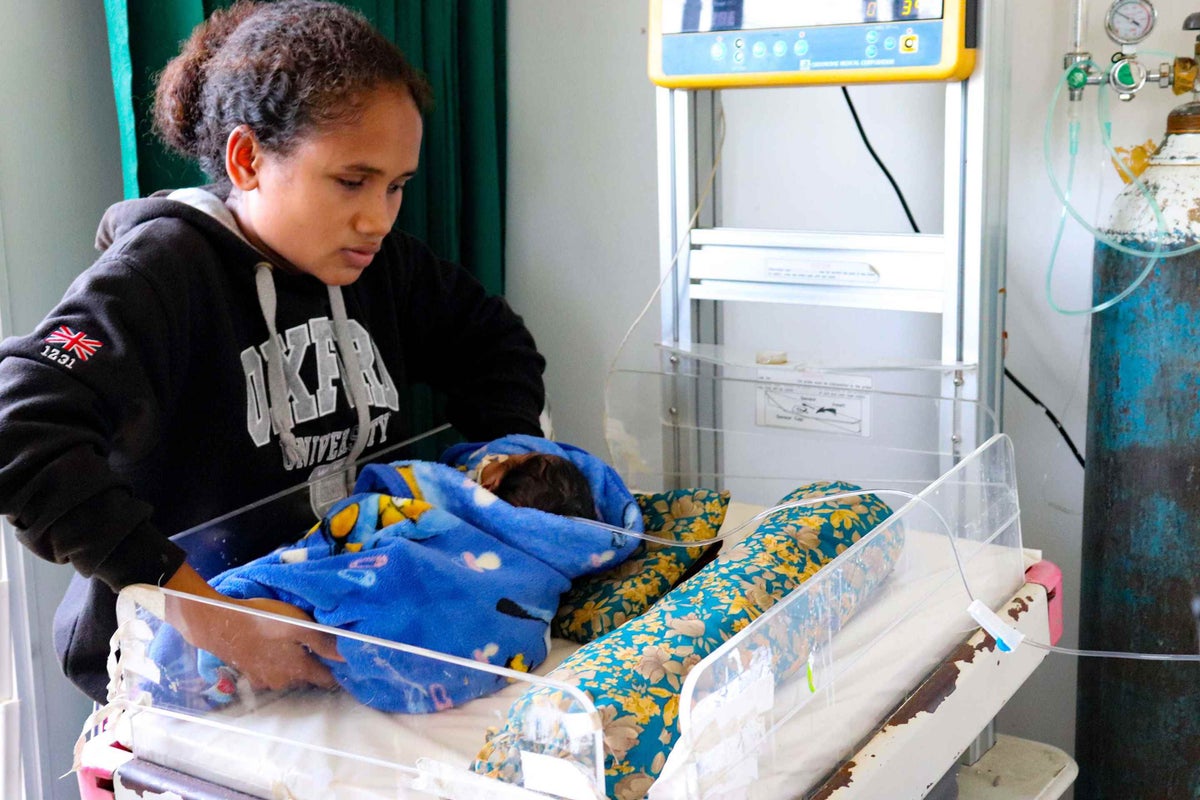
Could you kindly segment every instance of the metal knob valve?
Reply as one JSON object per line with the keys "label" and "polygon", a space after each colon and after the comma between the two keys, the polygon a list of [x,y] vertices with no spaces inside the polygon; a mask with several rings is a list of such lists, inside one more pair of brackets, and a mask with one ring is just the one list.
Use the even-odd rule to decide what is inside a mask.
{"label": "metal knob valve", "polygon": [[1110,84],[1122,100],[1129,100],[1145,85],[1147,78],[1147,70],[1141,63],[1131,59],[1121,59],[1114,66],[1109,75]]}

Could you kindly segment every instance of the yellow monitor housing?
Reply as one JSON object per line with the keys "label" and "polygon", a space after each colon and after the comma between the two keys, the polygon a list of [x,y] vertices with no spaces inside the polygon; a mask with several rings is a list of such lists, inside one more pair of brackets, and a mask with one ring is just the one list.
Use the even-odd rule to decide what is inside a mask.
{"label": "yellow monitor housing", "polygon": [[789,85],[816,85],[887,82],[964,80],[974,68],[979,0],[650,0],[649,75],[654,82],[664,87],[689,89]]}

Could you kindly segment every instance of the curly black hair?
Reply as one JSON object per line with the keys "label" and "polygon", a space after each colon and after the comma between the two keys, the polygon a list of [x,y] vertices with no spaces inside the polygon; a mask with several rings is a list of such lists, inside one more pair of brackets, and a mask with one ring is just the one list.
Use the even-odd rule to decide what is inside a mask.
{"label": "curly black hair", "polygon": [[561,515],[596,520],[595,502],[588,481],[579,468],[568,459],[556,455],[537,453],[512,467],[504,474],[494,493],[503,500],[513,506],[529,507]]}
{"label": "curly black hair", "polygon": [[242,0],[226,10],[217,11],[194,30],[177,55],[158,76],[154,110],[154,128],[162,140],[175,151],[194,160],[218,183],[226,182],[224,155],[228,135],[238,126],[247,125],[266,149],[286,155],[308,134],[323,127],[352,122],[362,113],[365,96],[374,89],[391,85],[407,91],[423,114],[432,106],[432,91],[425,77],[361,15],[337,3],[308,0],[261,2]]}

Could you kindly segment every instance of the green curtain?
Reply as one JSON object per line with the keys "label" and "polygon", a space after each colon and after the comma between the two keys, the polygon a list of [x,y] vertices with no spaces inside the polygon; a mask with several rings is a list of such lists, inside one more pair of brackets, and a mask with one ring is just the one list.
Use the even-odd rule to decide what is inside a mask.
{"label": "green curtain", "polygon": [[[506,120],[506,0],[342,0],[343,4],[360,11],[430,79],[436,104],[426,119],[420,170],[407,187],[397,227],[423,239],[438,255],[464,265],[492,294],[504,292],[504,219]],[[142,197],[158,190],[200,185],[207,181],[199,168],[169,153],[151,132],[154,79],[194,28],[216,9],[231,5],[233,0],[104,0],[121,143],[125,196]],[[443,419],[440,402],[418,387],[412,396],[413,430],[422,430]]]}

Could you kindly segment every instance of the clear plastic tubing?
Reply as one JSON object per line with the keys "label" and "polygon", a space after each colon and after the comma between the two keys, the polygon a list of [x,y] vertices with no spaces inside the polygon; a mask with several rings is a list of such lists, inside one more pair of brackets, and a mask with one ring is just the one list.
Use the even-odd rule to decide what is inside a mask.
{"label": "clear plastic tubing", "polygon": [[[1097,313],[1111,307],[1126,298],[1145,280],[1164,256],[1177,256],[1200,248],[1200,244],[1174,251],[1163,252],[1163,243],[1167,235],[1166,223],[1161,210],[1145,183],[1130,173],[1125,173],[1143,194],[1155,216],[1157,231],[1154,249],[1149,252],[1128,247],[1100,231],[1086,221],[1070,202],[1078,153],[1080,125],[1078,103],[1070,103],[1068,113],[1068,174],[1065,188],[1060,185],[1052,167],[1052,136],[1054,115],[1064,86],[1072,70],[1086,66],[1095,67],[1094,62],[1085,61],[1065,71],[1057,83],[1048,111],[1043,140],[1045,163],[1048,179],[1062,205],[1059,223],[1053,244],[1045,282],[1045,293],[1049,304],[1055,311],[1067,315],[1085,315]],[[1092,307],[1083,309],[1064,309],[1054,301],[1052,289],[1053,273],[1068,213],[1095,238],[1118,251],[1137,256],[1148,256],[1148,263],[1138,277],[1127,287],[1117,295]],[[1097,112],[1102,142],[1115,163],[1121,163],[1111,143],[1111,125],[1107,118],[1107,95],[1101,87]]]}

